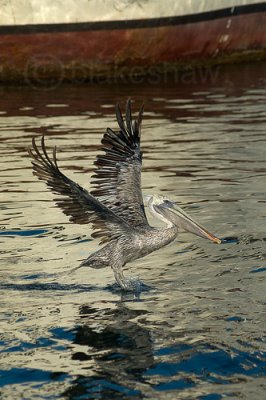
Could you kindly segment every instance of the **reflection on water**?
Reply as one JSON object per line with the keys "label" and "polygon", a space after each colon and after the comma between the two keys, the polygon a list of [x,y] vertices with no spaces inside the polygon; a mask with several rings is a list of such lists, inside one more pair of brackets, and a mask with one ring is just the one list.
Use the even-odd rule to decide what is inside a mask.
{"label": "reflection on water", "polygon": [[[137,399],[179,399],[262,398],[265,390],[265,319],[263,315],[265,304],[265,140],[266,122],[265,99],[265,64],[220,69],[215,81],[186,84],[136,85],[60,87],[55,91],[1,88],[0,127],[1,198],[0,259],[0,343],[1,349],[0,398]],[[69,271],[98,246],[90,237],[90,227],[70,224],[66,216],[54,206],[52,194],[33,176],[27,150],[33,135],[46,134],[48,146],[57,145],[59,164],[68,175],[87,188],[101,136],[106,126],[115,127],[113,105],[118,99],[124,101],[130,95],[135,101],[137,110],[144,100],[146,105],[143,133],[144,164],[143,169],[143,193],[166,193],[173,197],[205,226],[224,239],[220,247],[189,234],[182,234],[177,242],[127,267],[127,275],[139,275],[149,288],[136,297],[121,293],[113,283],[113,275],[110,269]]]}

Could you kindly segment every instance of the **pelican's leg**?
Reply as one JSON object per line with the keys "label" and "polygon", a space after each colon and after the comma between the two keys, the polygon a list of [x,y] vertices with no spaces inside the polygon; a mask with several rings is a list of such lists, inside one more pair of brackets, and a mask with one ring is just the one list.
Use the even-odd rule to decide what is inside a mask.
{"label": "pelican's leg", "polygon": [[134,278],[130,279],[127,279],[124,277],[123,270],[122,266],[113,266],[112,269],[113,269],[115,278],[118,285],[124,290],[129,291],[133,291],[138,292],[140,291],[141,283],[138,279]]}
{"label": "pelican's leg", "polygon": [[122,266],[113,266],[114,275],[116,280],[116,281],[121,288],[125,290],[132,290],[132,288],[128,287],[129,282],[128,281],[124,276]]}

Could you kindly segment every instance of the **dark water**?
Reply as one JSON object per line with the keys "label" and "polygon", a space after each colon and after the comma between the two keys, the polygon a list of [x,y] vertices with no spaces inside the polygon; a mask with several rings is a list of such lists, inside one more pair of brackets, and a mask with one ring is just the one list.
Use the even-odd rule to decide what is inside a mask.
{"label": "dark water", "polygon": [[[105,84],[30,88],[2,88],[0,104],[0,169],[1,173],[0,288],[0,344],[1,348],[0,395],[1,399],[191,399],[263,399],[265,394],[265,270],[266,122],[266,64],[217,68],[210,76],[197,74],[177,77],[171,81],[165,76],[160,82],[123,82],[119,84]],[[143,193],[165,193],[176,199],[195,218],[225,241],[219,246],[188,234],[182,234],[177,242],[127,267],[126,274],[138,276],[151,288],[137,296],[122,293],[113,285],[114,279],[110,269],[95,270],[81,269],[71,275],[66,272],[98,247],[90,238],[90,228],[72,224],[54,205],[48,189],[32,175],[30,162],[26,151],[32,136],[46,134],[48,146],[58,145],[59,164],[66,174],[88,188],[94,160],[102,134],[107,126],[115,128],[113,104],[118,100],[124,102],[129,95],[133,98],[136,111],[144,100],[146,110],[143,129],[144,164],[143,169]]]}

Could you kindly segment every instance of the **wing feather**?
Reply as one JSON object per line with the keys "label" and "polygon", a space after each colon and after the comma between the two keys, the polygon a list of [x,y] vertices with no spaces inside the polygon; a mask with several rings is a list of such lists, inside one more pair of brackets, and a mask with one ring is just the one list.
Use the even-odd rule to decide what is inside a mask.
{"label": "wing feather", "polygon": [[61,172],[57,164],[56,153],[56,148],[54,147],[51,159],[47,152],[44,140],[42,136],[40,148],[38,148],[34,138],[32,140],[32,149],[29,149],[29,153],[32,158],[33,172],[39,179],[44,181],[54,194],[60,195],[56,199],[56,203],[70,219],[71,222],[82,224],[91,223],[95,232],[91,235],[94,237],[100,237],[102,243],[115,239],[130,232],[130,226],[120,216],[114,215],[116,214],[79,185],[70,179]]}
{"label": "wing feather", "polygon": [[131,108],[131,102],[129,99],[126,106],[126,114],[125,123],[118,103],[116,106],[116,116],[118,125],[120,129],[118,134],[108,127],[102,139],[102,146],[103,154],[97,156],[95,163],[95,171],[92,182],[93,189],[91,193],[116,214],[128,222],[128,224],[135,226],[148,225],[147,219],[145,214],[141,189],[141,180],[142,154],[140,146],[141,125],[143,112],[143,105],[140,111],[137,120],[132,121]]}

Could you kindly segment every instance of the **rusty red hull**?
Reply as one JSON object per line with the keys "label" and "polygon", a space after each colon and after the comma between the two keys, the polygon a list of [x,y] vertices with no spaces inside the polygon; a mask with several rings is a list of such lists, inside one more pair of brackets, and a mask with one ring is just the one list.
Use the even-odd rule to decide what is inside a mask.
{"label": "rusty red hull", "polygon": [[5,81],[51,78],[70,79],[92,79],[99,76],[126,75],[140,75],[152,73],[154,67],[163,69],[180,68],[205,64],[210,64],[233,60],[239,57],[265,57],[266,43],[266,12],[255,12],[253,13],[202,21],[172,25],[126,27],[126,26],[111,28],[103,25],[99,28],[91,26],[86,31],[86,26],[81,29],[78,23],[75,31],[75,25],[71,24],[71,29],[66,25],[59,27],[58,32],[55,25],[47,26],[41,31],[30,29],[26,31],[24,27],[20,32],[1,32],[0,43],[0,80]]}

